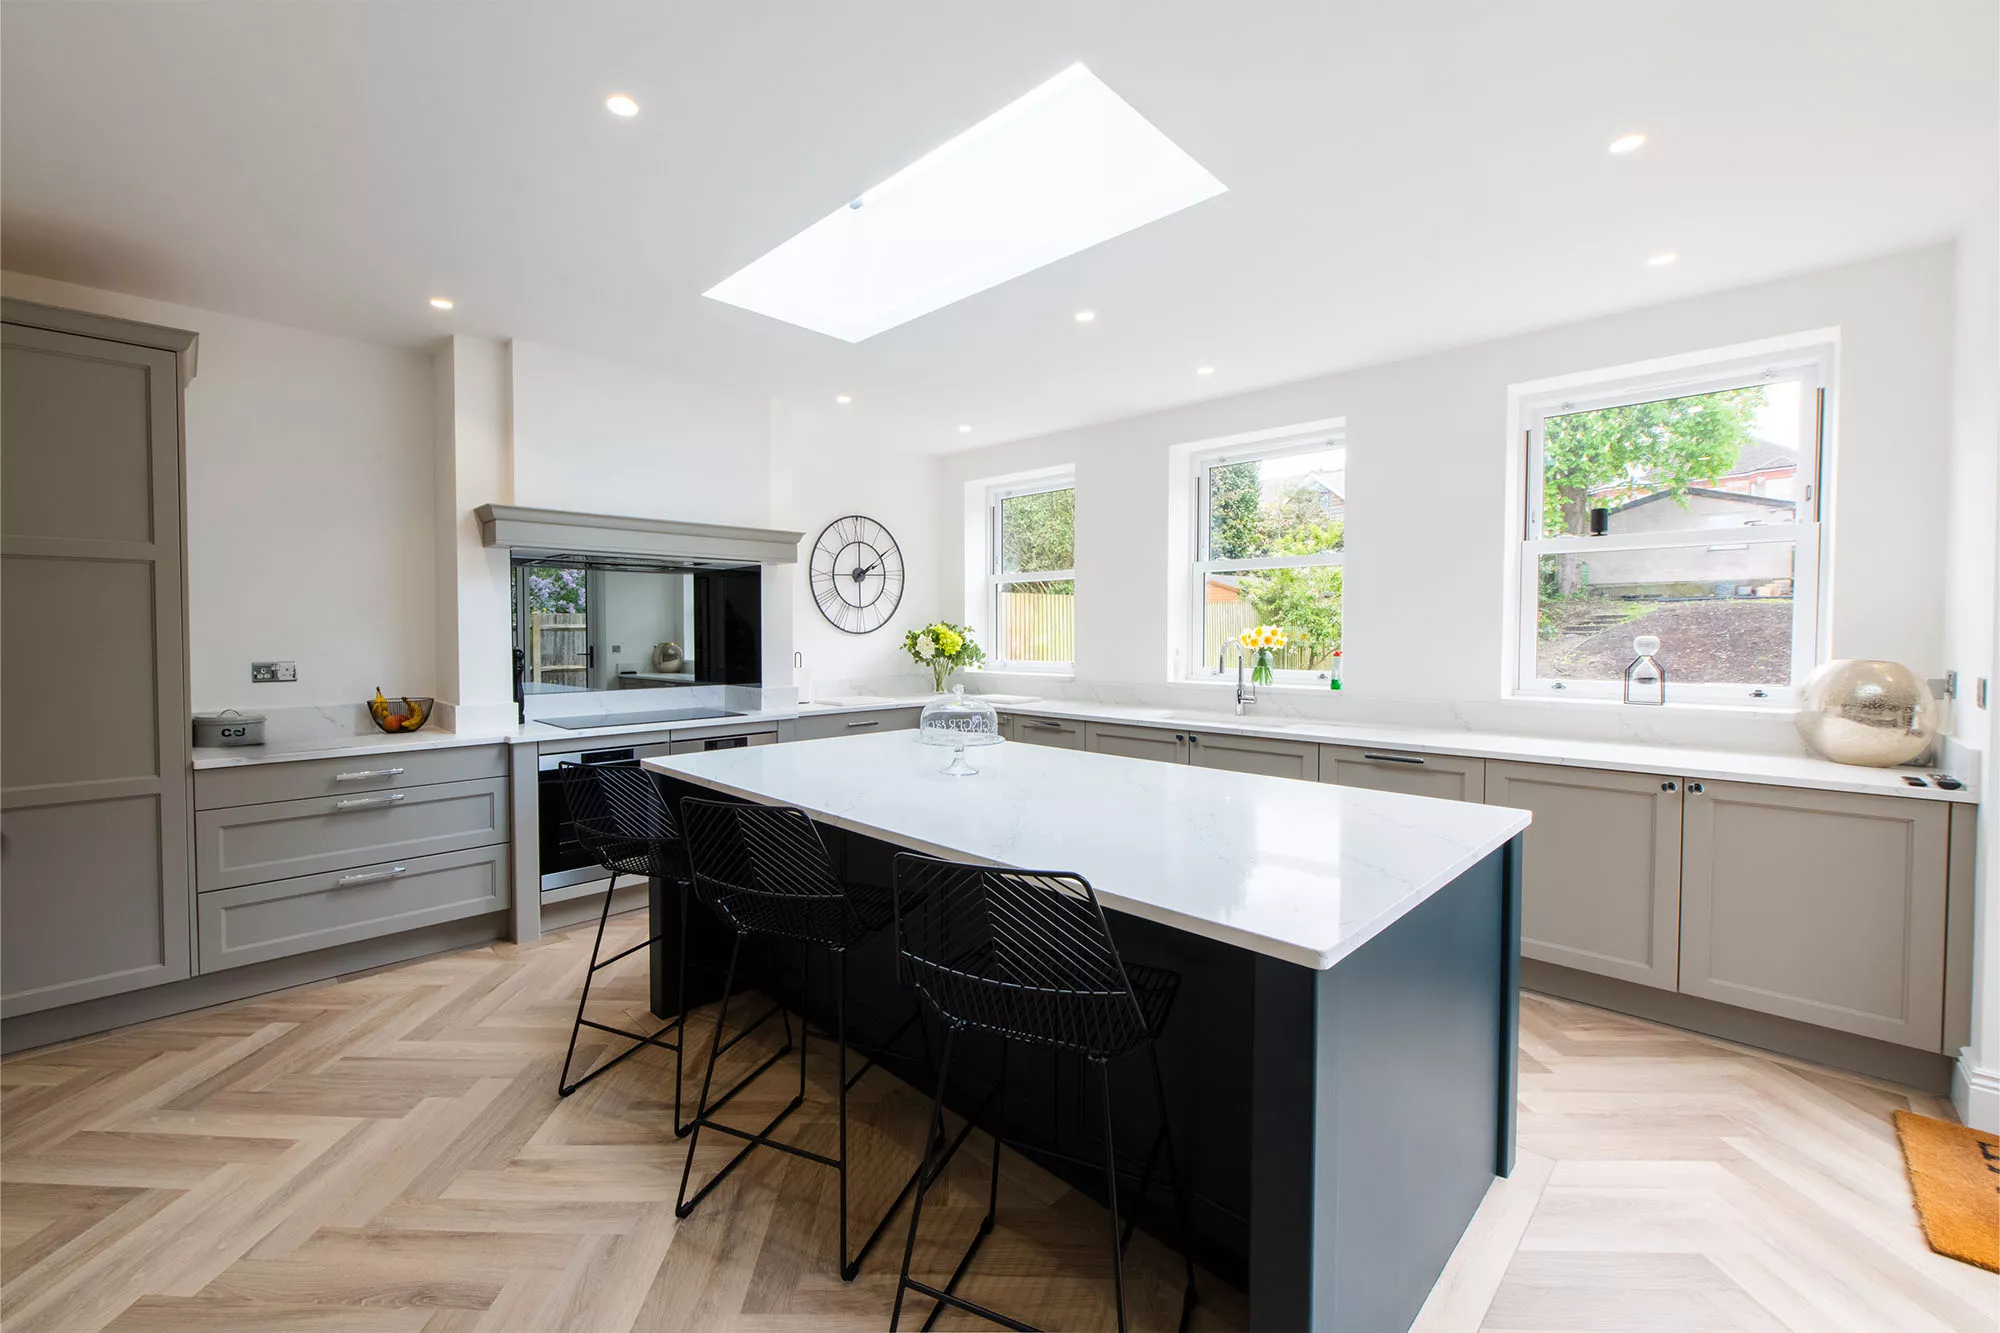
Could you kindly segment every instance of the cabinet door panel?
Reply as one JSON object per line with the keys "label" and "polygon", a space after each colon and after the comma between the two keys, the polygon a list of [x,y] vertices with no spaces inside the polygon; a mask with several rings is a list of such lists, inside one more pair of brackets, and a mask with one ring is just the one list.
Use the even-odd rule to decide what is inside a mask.
{"label": "cabinet door panel", "polygon": [[1704,780],[1688,785],[1681,989],[1694,995],[1933,1051],[1941,1039],[1949,809],[1940,803]]}
{"label": "cabinet door panel", "polygon": [[1682,797],[1678,780],[1612,771],[1490,761],[1486,765],[1486,803],[1530,810],[1535,818],[1526,833],[1523,878],[1523,956],[1667,989],[1676,987],[1678,966]]}
{"label": "cabinet door panel", "polygon": [[188,844],[189,737],[184,642],[179,363],[173,351],[7,322],[0,359],[0,493],[0,621],[7,649],[0,699],[0,915],[5,921],[2,1013],[11,1016],[178,980],[191,974]]}
{"label": "cabinet door panel", "polygon": [[1485,761],[1478,758],[1345,746],[1321,745],[1319,755],[1319,781],[1335,784],[1444,799],[1481,803],[1485,798]]}
{"label": "cabinet door panel", "polygon": [[1153,728],[1090,723],[1087,728],[1087,748],[1094,752],[1173,763],[1186,763],[1188,755],[1187,733]]}
{"label": "cabinet door panel", "polygon": [[1076,750],[1085,749],[1085,724],[1078,721],[1018,714],[1013,717],[1014,728],[1012,739],[1022,743]]}
{"label": "cabinet door panel", "polygon": [[1202,767],[1311,781],[1318,777],[1318,745],[1308,743],[1203,732],[1190,734],[1190,762]]}

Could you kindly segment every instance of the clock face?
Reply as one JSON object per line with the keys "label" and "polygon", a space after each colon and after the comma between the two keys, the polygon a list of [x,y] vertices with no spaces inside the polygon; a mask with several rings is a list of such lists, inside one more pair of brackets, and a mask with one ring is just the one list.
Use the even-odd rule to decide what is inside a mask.
{"label": "clock face", "polygon": [[835,627],[849,633],[864,634],[879,628],[895,613],[903,593],[905,574],[901,552],[892,535],[880,524],[865,516],[850,515],[831,522],[818,537],[810,558],[809,579],[813,596],[824,617]]}

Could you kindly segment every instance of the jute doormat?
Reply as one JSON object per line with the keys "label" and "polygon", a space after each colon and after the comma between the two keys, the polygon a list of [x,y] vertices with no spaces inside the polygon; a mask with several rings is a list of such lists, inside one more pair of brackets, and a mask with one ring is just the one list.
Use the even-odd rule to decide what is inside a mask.
{"label": "jute doormat", "polygon": [[1918,1212],[1929,1246],[1936,1252],[1991,1271],[2000,1272],[2000,1138],[1965,1126],[1905,1111],[1895,1111],[1894,1118]]}

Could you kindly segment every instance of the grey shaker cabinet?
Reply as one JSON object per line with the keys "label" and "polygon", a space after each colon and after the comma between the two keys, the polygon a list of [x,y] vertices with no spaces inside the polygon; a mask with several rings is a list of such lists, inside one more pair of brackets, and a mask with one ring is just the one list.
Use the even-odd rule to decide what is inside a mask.
{"label": "grey shaker cabinet", "polygon": [[1087,748],[1094,752],[1173,763],[1187,763],[1189,746],[1186,733],[1150,727],[1093,723],[1087,725]]}
{"label": "grey shaker cabinet", "polygon": [[189,780],[184,598],[181,389],[193,365],[195,335],[11,301],[5,303],[0,470],[0,629],[7,657],[0,697],[0,869],[0,1015],[20,1015],[186,978],[191,970],[188,840]]}
{"label": "grey shaker cabinet", "polygon": [[809,713],[780,723],[778,739],[784,741],[799,741],[853,735],[865,735],[877,731],[913,729],[917,727],[921,710],[917,708],[896,708],[829,714]]}
{"label": "grey shaker cabinet", "polygon": [[202,893],[348,868],[361,863],[503,844],[508,840],[510,807],[506,777],[434,784],[390,791],[289,800],[200,811],[196,819],[197,877]]}
{"label": "grey shaker cabinet", "polygon": [[1311,781],[1318,777],[1318,744],[1208,732],[1191,732],[1189,736],[1189,762],[1200,767]]}
{"label": "grey shaker cabinet", "polygon": [[1526,833],[1523,875],[1523,956],[1669,990],[1677,986],[1680,936],[1682,791],[1679,779],[1617,771],[1491,761],[1485,764],[1486,803],[1530,810],[1534,819]]}
{"label": "grey shaker cabinet", "polygon": [[1013,730],[1010,739],[1023,743],[1075,750],[1085,749],[1085,724],[1078,721],[1018,714],[1012,717]]}
{"label": "grey shaker cabinet", "polygon": [[1949,809],[1941,803],[1714,781],[1687,783],[1682,900],[1681,990],[1692,995],[1923,1049],[1939,1049],[1943,1015]]}
{"label": "grey shaker cabinet", "polygon": [[1320,745],[1318,780],[1333,784],[1475,803],[1484,803],[1486,761],[1479,758],[1368,747]]}

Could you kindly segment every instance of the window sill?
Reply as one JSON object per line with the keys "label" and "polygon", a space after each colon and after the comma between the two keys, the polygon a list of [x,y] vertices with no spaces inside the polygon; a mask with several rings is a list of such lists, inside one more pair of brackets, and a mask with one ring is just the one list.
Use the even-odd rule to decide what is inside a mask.
{"label": "window sill", "polygon": [[[1282,694],[1343,695],[1345,690],[1333,690],[1328,682],[1282,682],[1254,685],[1256,691]],[[1178,683],[1195,686],[1233,689],[1235,685],[1234,677],[1218,678],[1211,675],[1184,679]]]}
{"label": "window sill", "polygon": [[1073,666],[1067,665],[1057,668],[989,663],[979,667],[965,669],[964,674],[972,676],[997,676],[1028,677],[1041,680],[1072,681],[1076,678]]}
{"label": "window sill", "polygon": [[1550,704],[1568,707],[1579,706],[1647,713],[1793,719],[1803,710],[1780,698],[1757,701],[1736,702],[1720,700],[1670,700],[1661,705],[1628,704],[1615,697],[1547,691],[1524,692],[1516,691],[1503,696],[1503,702],[1513,704]]}

